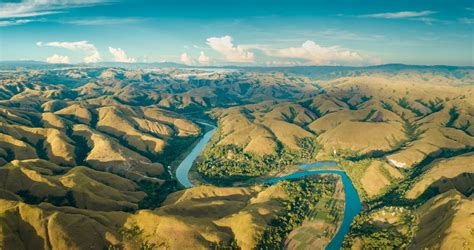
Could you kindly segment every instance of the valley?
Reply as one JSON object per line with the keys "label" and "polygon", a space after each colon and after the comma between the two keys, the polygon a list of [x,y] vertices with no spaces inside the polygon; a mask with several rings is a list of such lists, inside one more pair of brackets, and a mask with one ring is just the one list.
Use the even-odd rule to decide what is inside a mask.
{"label": "valley", "polygon": [[98,249],[210,249],[325,249],[382,247],[393,248],[458,248],[474,246],[472,239],[474,166],[474,72],[472,68],[385,66],[364,68],[338,67],[327,69],[314,67],[266,68],[238,68],[231,70],[211,70],[192,68],[131,69],[119,67],[78,67],[49,69],[5,70],[0,72],[0,248],[30,249],[34,247],[81,249],[87,248]]}

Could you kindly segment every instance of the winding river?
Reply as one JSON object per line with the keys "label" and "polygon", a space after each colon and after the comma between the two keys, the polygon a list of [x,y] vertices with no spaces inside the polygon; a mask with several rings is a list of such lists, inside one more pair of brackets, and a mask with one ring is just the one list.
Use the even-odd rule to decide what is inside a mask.
{"label": "winding river", "polygon": [[212,129],[205,133],[203,137],[199,141],[198,143],[186,157],[179,165],[176,171],[176,176],[179,183],[185,187],[188,188],[193,186],[189,178],[189,172],[192,166],[194,161],[200,154],[203,150],[217,128],[210,124],[202,122],[197,122],[203,125],[211,127]]}
{"label": "winding river", "polygon": [[[336,174],[340,176],[344,187],[345,199],[345,205],[343,221],[338,231],[332,240],[326,247],[327,250],[340,249],[345,235],[348,233],[351,223],[356,215],[359,213],[362,207],[360,199],[350,179],[343,170],[320,170],[316,169],[325,166],[337,166],[337,162],[317,162],[315,163],[303,163],[298,166],[302,169],[302,171],[279,177],[268,180],[264,183],[273,184],[279,181],[289,179],[295,179],[310,175],[323,174]],[[202,122],[198,122],[201,124],[212,127],[212,129],[204,134],[198,143],[182,162],[181,162],[176,171],[176,177],[180,184],[187,188],[193,186],[189,179],[188,175],[194,161],[203,150],[211,138],[212,134],[216,131],[216,127],[210,124]]]}
{"label": "winding river", "polygon": [[[309,171],[304,171],[298,172],[280,177],[268,180],[266,183],[272,184],[282,180],[291,179],[295,179],[300,178],[306,176],[318,174],[336,174],[341,176],[342,182],[344,187],[345,199],[345,204],[344,215],[342,223],[333,239],[331,241],[326,247],[326,249],[331,250],[339,249],[341,248],[344,237],[348,232],[351,224],[356,215],[359,213],[362,207],[360,199],[357,192],[354,187],[350,179],[344,171],[338,170],[313,170]],[[328,165],[322,165],[319,167],[326,166]]]}

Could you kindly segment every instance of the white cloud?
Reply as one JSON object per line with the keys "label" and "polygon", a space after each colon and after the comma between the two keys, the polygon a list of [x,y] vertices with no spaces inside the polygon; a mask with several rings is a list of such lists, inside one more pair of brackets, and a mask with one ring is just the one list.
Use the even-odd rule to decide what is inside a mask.
{"label": "white cloud", "polygon": [[380,13],[358,16],[361,17],[371,18],[392,19],[405,19],[415,21],[420,21],[430,25],[434,22],[440,21],[434,18],[428,17],[429,16],[437,13],[438,12],[427,10],[423,11],[412,11],[392,12]]}
{"label": "white cloud", "polygon": [[[323,40],[327,40],[338,41],[342,40],[357,41],[381,41],[387,38],[383,35],[378,34],[356,33],[348,30],[332,29],[328,29],[320,31],[308,31],[300,33],[303,37],[315,37],[320,38]],[[292,42],[297,41],[301,41],[301,39],[288,39]]]}
{"label": "white cloud", "polygon": [[304,42],[301,47],[294,47],[279,49],[274,49],[261,46],[257,48],[263,51],[267,55],[272,57],[289,58],[301,60],[305,61],[305,64],[316,65],[360,65],[381,64],[380,60],[359,53],[348,49],[337,46],[324,47],[310,40]]}
{"label": "white cloud", "polygon": [[94,44],[92,44],[87,41],[79,41],[75,42],[50,42],[46,43],[38,42],[36,44],[41,47],[42,46],[57,47],[75,51],[83,51],[88,54],[84,59],[85,64],[86,63],[93,63],[97,62],[101,60],[101,58],[100,54]]}
{"label": "white cloud", "polygon": [[199,56],[198,58],[198,62],[201,64],[205,64],[203,65],[209,64],[210,60],[211,59],[207,56],[205,54],[203,51],[201,51]]}
{"label": "white cloud", "polygon": [[68,56],[64,56],[56,54],[55,54],[51,56],[47,58],[46,57],[46,62],[56,64],[69,64],[70,62],[70,61]]}
{"label": "white cloud", "polygon": [[186,53],[182,53],[184,54],[181,54],[180,59],[181,62],[187,65],[191,65],[194,64],[194,60]]}
{"label": "white cloud", "polygon": [[64,23],[72,24],[77,25],[91,26],[92,25],[112,25],[125,24],[136,23],[141,21],[141,19],[133,18],[114,18],[100,17],[102,18],[85,19],[81,19],[64,21]]}
{"label": "white cloud", "polygon": [[196,59],[191,56],[187,53],[182,53],[180,56],[180,61],[185,64],[188,65],[194,65],[198,63],[201,64],[205,65],[209,64],[210,60],[210,59],[202,50],[196,62]]}
{"label": "white cloud", "polygon": [[95,63],[101,60],[101,58],[100,53],[96,50],[91,52],[93,53],[87,56],[83,58],[85,59],[83,59],[85,63]]}
{"label": "white cloud", "polygon": [[108,47],[109,51],[112,55],[114,57],[114,61],[119,62],[131,63],[135,63],[136,61],[136,59],[134,58],[130,58],[126,55],[125,51],[120,48],[116,48]]}
{"label": "white cloud", "polygon": [[466,18],[459,18],[458,21],[464,24],[470,24],[468,25],[474,24],[474,18],[468,18],[464,17]]}
{"label": "white cloud", "polygon": [[221,37],[211,37],[207,39],[207,43],[210,47],[223,55],[227,61],[232,62],[238,62],[245,63],[254,62],[255,58],[253,53],[248,51],[241,46],[237,45],[236,47],[232,42],[232,37],[228,36]]}
{"label": "white cloud", "polygon": [[95,46],[87,41],[79,41],[77,42],[50,42],[46,43],[38,42],[37,45],[41,46],[45,46],[58,47],[67,49],[72,50],[96,50]]}
{"label": "white cloud", "polygon": [[55,14],[64,12],[66,9],[90,6],[100,4],[107,2],[103,0],[24,0],[19,2],[8,2],[0,3],[0,19],[11,18],[21,18],[28,17],[41,16]]}
{"label": "white cloud", "polygon": [[433,23],[438,21],[438,20],[433,18],[427,17],[419,17],[417,18],[413,18],[409,20],[411,20],[425,22],[423,23],[431,25]]}
{"label": "white cloud", "polygon": [[380,18],[389,19],[403,19],[419,17],[427,16],[432,15],[436,13],[438,13],[434,11],[427,10],[423,11],[418,11],[420,12],[414,11],[410,11],[394,12],[380,13],[365,15],[360,16],[362,17]]}
{"label": "white cloud", "polygon": [[29,23],[34,21],[35,20],[25,19],[22,19],[18,20],[4,20],[0,21],[0,27],[11,26],[19,25]]}

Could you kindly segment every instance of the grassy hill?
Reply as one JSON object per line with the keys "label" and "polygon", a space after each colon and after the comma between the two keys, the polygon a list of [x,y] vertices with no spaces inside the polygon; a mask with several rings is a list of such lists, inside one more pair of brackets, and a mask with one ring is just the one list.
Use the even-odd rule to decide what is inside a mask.
{"label": "grassy hill", "polygon": [[[455,248],[472,247],[472,214],[474,131],[474,93],[472,68],[391,65],[364,68],[330,67],[203,69],[174,67],[152,70],[126,65],[70,66],[60,67],[30,63],[20,70],[21,64],[4,67],[0,77],[0,248],[13,249],[103,249],[109,247],[129,249],[170,248],[231,249],[274,248],[304,246],[310,248],[326,246],[338,226],[337,209],[341,209],[341,186],[330,176],[281,183],[273,186],[255,185],[256,181],[294,171],[296,163],[329,160],[336,161],[352,180],[364,204],[364,210],[354,222],[344,244],[348,247]],[[174,180],[172,168],[192,146],[204,130],[198,121],[217,122],[217,131],[194,167],[204,185],[184,190]],[[307,232],[317,232],[322,236],[317,239],[306,239]]]}
{"label": "grassy hill", "polygon": [[[43,202],[37,205],[27,204],[21,198],[13,199],[6,194],[0,193],[0,229],[0,247],[7,249],[51,248],[56,249],[95,249],[114,248],[134,249],[165,248],[180,249],[184,248],[203,249],[219,247],[238,247],[242,249],[253,249],[261,242],[272,221],[283,216],[287,216],[300,206],[293,208],[289,204],[299,204],[303,207],[313,203],[328,184],[320,181],[301,181],[292,183],[281,183],[270,187],[258,186],[243,188],[218,188],[210,186],[201,186],[173,193],[164,202],[161,207],[153,210],[141,210],[133,214],[116,211],[95,211],[88,207],[78,208],[52,205],[48,202]],[[301,185],[302,191],[310,191],[305,189],[305,183],[312,183],[313,198],[303,196],[292,189]]]}
{"label": "grassy hill", "polygon": [[[368,206],[368,212],[400,206],[411,218],[417,208],[435,196],[454,189],[469,197],[472,195],[473,178],[472,153],[474,149],[473,125],[474,110],[473,87],[467,83],[469,79],[449,77],[443,75],[425,76],[411,72],[406,74],[382,74],[378,73],[354,77],[345,77],[319,83],[321,92],[314,97],[281,102],[265,102],[234,107],[213,109],[212,114],[218,121],[219,129],[196,168],[207,182],[223,185],[241,184],[243,180],[264,176],[274,176],[292,170],[295,163],[319,160],[336,160],[351,178],[362,198]],[[400,218],[398,222],[387,220],[399,231],[389,231],[384,235],[371,234],[366,231],[371,224],[362,223],[359,230],[356,226],[353,232],[359,232],[363,240],[349,241],[360,246],[377,246],[369,244],[385,244],[380,241],[372,241],[378,237],[395,237],[405,247],[416,238],[406,227],[412,225]],[[304,144],[304,139],[313,142]]]}

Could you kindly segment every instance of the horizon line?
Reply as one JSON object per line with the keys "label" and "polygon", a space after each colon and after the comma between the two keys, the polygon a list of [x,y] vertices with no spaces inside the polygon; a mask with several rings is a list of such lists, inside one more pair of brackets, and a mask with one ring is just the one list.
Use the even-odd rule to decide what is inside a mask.
{"label": "horizon line", "polygon": [[235,65],[231,64],[223,65],[190,65],[177,62],[170,61],[142,62],[121,62],[107,61],[91,63],[69,63],[65,64],[59,63],[49,63],[44,61],[38,60],[0,60],[0,62],[5,64],[10,63],[40,63],[45,65],[58,66],[65,66],[65,67],[73,65],[76,66],[100,66],[100,64],[121,64],[125,65],[168,64],[175,64],[183,67],[194,68],[226,68],[230,67],[243,68],[287,68],[310,67],[333,67],[356,68],[365,68],[385,66],[401,66],[424,67],[445,67],[468,68],[474,68],[474,65],[460,65],[438,64],[416,64],[394,63],[389,63],[369,65],[353,65],[355,66],[347,65],[267,65],[263,64],[249,65]]}

